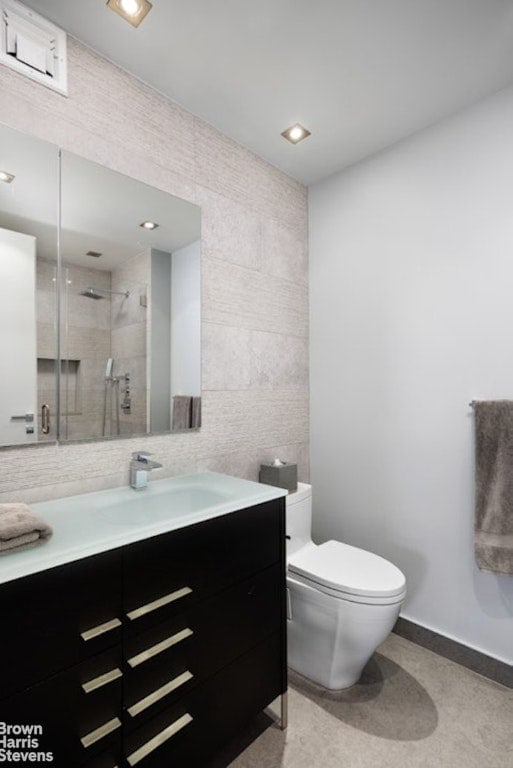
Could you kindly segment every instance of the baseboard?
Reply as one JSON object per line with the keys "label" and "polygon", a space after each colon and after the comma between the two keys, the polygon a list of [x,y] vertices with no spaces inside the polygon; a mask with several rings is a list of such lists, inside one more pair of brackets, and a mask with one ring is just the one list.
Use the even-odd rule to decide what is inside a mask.
{"label": "baseboard", "polygon": [[392,631],[402,637],[430,650],[506,687],[513,688],[513,666],[475,650],[406,619],[399,617]]}

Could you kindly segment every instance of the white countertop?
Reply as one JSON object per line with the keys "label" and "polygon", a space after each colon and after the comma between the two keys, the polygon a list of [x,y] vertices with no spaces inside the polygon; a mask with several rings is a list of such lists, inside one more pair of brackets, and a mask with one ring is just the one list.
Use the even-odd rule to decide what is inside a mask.
{"label": "white countertop", "polygon": [[288,495],[287,490],[212,472],[205,472],[149,482],[147,489],[136,491],[128,486],[47,501],[30,505],[30,510],[53,527],[53,536],[46,542],[33,548],[0,556],[0,584],[163,533],[181,528]]}

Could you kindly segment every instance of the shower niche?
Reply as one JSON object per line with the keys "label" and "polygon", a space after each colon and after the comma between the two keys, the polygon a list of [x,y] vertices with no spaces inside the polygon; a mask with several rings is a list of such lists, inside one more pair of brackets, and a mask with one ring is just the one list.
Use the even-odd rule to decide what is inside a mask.
{"label": "shower niche", "polygon": [[[9,183],[0,183],[0,232],[9,247],[3,247],[0,236],[0,266],[4,295],[0,305],[0,354],[10,362],[10,381],[0,383],[5,413],[0,413],[0,446],[35,442],[95,440],[199,428],[201,408],[201,384],[200,207],[0,124],[0,168],[13,177]],[[25,254],[25,272],[15,281],[10,278],[22,250]],[[10,253],[12,239],[18,251]]]}

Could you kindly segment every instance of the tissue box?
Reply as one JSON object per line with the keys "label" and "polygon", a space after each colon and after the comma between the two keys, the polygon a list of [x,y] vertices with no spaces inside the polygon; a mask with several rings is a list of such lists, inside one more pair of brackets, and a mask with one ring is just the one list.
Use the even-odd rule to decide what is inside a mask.
{"label": "tissue box", "polygon": [[263,483],[287,489],[290,493],[297,490],[297,464],[291,464],[283,463],[279,465],[273,464],[260,464],[259,481]]}

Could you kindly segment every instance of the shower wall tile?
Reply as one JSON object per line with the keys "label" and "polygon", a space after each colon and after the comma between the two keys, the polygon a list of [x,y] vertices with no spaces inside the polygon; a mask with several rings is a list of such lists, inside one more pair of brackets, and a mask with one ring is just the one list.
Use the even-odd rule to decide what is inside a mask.
{"label": "shower wall tile", "polygon": [[38,322],[36,331],[37,335],[37,354],[39,358],[56,359],[56,354],[57,343],[56,338],[56,326],[52,323]]}
{"label": "shower wall tile", "polygon": [[[144,324],[140,323],[134,323],[136,324],[119,327],[112,330],[112,355],[115,361],[119,358],[129,358],[145,357],[146,353],[146,328]],[[119,372],[116,365],[116,372]]]}
{"label": "shower wall tile", "polygon": [[64,335],[64,340],[62,346],[62,357],[71,360],[81,360],[85,358],[101,358],[105,360],[110,356],[111,343],[109,330],[101,328],[83,328],[69,325]]}
{"label": "shower wall tile", "polygon": [[[308,334],[307,243],[307,189],[194,116],[69,37],[69,94],[68,99],[6,68],[2,68],[0,95],[2,122],[202,206],[202,211],[203,419],[200,431],[87,443],[34,446],[6,449],[1,452],[0,501],[18,500],[32,501],[127,484],[130,452],[144,448],[165,465],[154,479],[210,468],[257,480],[259,463],[277,456],[298,463],[300,479],[308,479],[309,401],[305,362]],[[135,343],[135,360],[145,347],[145,333],[135,323],[113,332],[113,354],[106,338],[88,340],[83,364],[83,393],[102,396],[104,366],[108,355],[128,360],[128,342]],[[84,299],[83,313],[96,313],[109,302]],[[69,438],[84,428],[83,414],[69,424]],[[40,339],[50,347],[50,322],[39,328]],[[141,418],[146,404],[135,402],[134,415]],[[76,332],[70,328],[70,358]],[[75,283],[72,298],[78,297]],[[101,419],[94,426],[101,430]]]}

